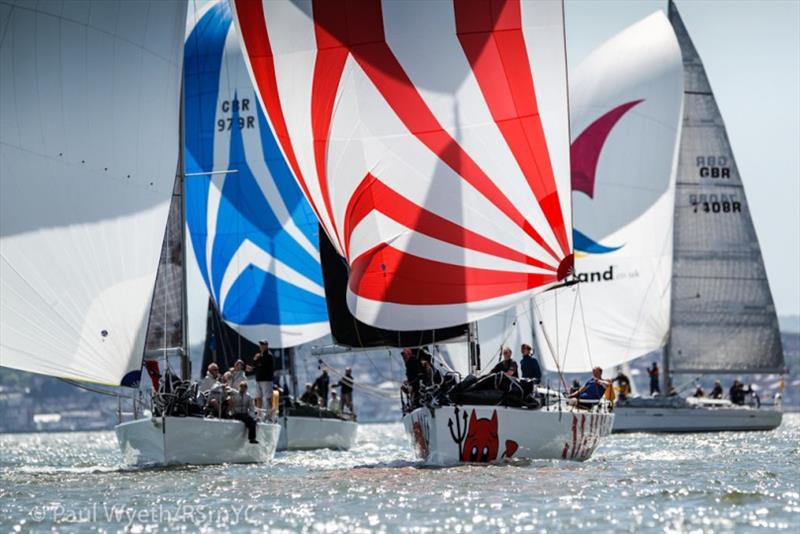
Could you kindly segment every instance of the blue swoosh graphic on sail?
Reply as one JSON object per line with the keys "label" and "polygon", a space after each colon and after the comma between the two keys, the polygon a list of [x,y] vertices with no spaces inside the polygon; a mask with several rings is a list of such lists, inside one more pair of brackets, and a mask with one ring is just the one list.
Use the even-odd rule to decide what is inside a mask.
{"label": "blue swoosh graphic on sail", "polygon": [[185,44],[185,97],[186,173],[235,170],[231,173],[188,177],[186,183],[187,223],[199,270],[224,319],[251,340],[267,336],[275,347],[288,347],[312,340],[328,333],[327,314],[319,257],[318,224],[314,214],[292,176],[251,86],[236,38],[229,5],[222,1],[206,11],[192,30]]}
{"label": "blue swoosh graphic on sail", "polygon": [[590,238],[578,230],[573,227],[573,245],[575,250],[578,251],[590,254],[600,254],[609,253],[618,250],[625,245],[622,245],[613,247],[606,246]]}

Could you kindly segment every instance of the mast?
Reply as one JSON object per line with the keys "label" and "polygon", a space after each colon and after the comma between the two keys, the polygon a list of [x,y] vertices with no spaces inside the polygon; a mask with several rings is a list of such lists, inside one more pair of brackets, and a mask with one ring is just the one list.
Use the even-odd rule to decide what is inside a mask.
{"label": "mast", "polygon": [[186,225],[185,194],[186,187],[185,182],[186,176],[184,155],[185,149],[184,100],[184,82],[182,73],[181,80],[179,118],[179,151],[178,174],[180,197],[180,227],[181,249],[181,311],[182,335],[180,351],[181,361],[181,380],[189,380],[191,376],[191,364],[189,355],[188,332],[187,278]]}
{"label": "mast", "polygon": [[283,349],[289,363],[289,370],[291,377],[292,389],[292,393],[294,396],[294,398],[298,398],[298,386],[297,379],[296,364],[295,360],[296,352],[294,347]]}
{"label": "mast", "polygon": [[468,325],[468,342],[469,364],[471,374],[478,374],[481,368],[480,355],[478,340],[477,323],[471,321]]}

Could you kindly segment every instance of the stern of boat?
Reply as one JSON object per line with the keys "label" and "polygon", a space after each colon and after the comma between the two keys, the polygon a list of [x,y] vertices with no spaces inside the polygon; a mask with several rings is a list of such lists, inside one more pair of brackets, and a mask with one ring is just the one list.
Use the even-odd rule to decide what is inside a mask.
{"label": "stern of boat", "polygon": [[610,434],[615,415],[604,410],[587,411],[549,407],[536,410],[493,406],[464,405],[460,406],[424,407],[416,409],[403,417],[404,427],[415,456],[426,464],[443,466],[461,463],[491,463],[512,460],[561,459],[582,461],[590,458],[602,438]]}
{"label": "stern of boat", "polygon": [[236,420],[207,419],[196,417],[151,417],[123,423],[116,427],[116,433],[125,464],[138,466],[155,465],[191,464],[201,465],[231,463],[255,463],[268,462],[273,458],[280,435],[280,426],[272,423],[257,423],[257,444],[251,444],[247,438],[247,432],[243,423]]}

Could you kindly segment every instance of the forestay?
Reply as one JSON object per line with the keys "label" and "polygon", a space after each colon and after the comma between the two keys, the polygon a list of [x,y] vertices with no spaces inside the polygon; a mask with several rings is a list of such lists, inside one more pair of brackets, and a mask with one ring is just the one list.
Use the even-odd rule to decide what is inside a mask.
{"label": "forestay", "polygon": [[528,299],[535,291],[564,278],[572,267],[568,127],[563,15],[561,1],[489,2],[459,0],[434,2],[312,2],[262,1],[236,3],[237,19],[250,70],[270,124],[293,173],[336,249],[349,263],[348,304],[356,318],[372,325],[394,330],[446,327],[493,315]]}
{"label": "forestay", "polygon": [[533,302],[530,300],[490,317],[483,319],[477,323],[477,332],[480,349],[481,368],[485,370],[490,369],[502,359],[502,348],[507,347],[511,349],[514,357],[518,362],[521,357],[521,345],[526,344],[533,347],[534,328],[533,323],[535,319]]}
{"label": "forestay", "polygon": [[181,2],[52,1],[35,3],[11,1],[0,5],[0,148],[0,362],[4,366],[48,375],[114,385],[138,382],[148,314],[178,161],[180,75],[186,4]]}
{"label": "forestay", "polygon": [[702,63],[674,4],[669,4],[669,17],[677,35],[683,57],[685,85],[683,128],[679,157],[675,210],[675,233],[672,302],[672,326],[668,355],[671,372],[783,372],[784,360],[777,316],[743,186],[722,119]]}
{"label": "forestay", "polygon": [[[608,369],[664,346],[669,327],[672,232],[676,152],[680,128],[683,83],[680,50],[671,26],[660,10],[616,35],[589,55],[570,76],[571,148],[576,275],[581,284],[537,297],[537,306],[554,350],[558,352],[558,367],[569,372],[588,372],[594,364]],[[554,369],[557,364],[539,327],[537,341],[547,368]]]}
{"label": "forestay", "polygon": [[[269,127],[250,80],[227,2],[215,2],[192,13],[186,45],[186,107],[187,192],[187,221],[197,262],[204,281],[224,320],[238,333],[253,341],[267,337],[272,347],[290,347],[322,337],[329,332],[319,253],[317,220],[297,185]],[[213,172],[220,174],[190,175],[197,172]]]}

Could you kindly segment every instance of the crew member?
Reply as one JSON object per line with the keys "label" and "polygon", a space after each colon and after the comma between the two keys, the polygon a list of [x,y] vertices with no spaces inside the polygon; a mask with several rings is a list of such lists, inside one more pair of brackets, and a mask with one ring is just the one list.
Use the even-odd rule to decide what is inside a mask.
{"label": "crew member", "polygon": [[274,374],[274,358],[272,354],[269,350],[269,345],[267,339],[259,340],[259,352],[254,355],[254,365],[257,390],[255,396],[255,403],[259,410],[268,406],[272,397]]}
{"label": "crew member", "polygon": [[660,373],[657,362],[653,361],[652,366],[647,368],[648,374],[650,378],[650,395],[653,396],[657,393],[660,395],[661,394],[660,390],[659,377]]}
{"label": "crew member", "polygon": [[509,376],[518,378],[518,367],[516,362],[512,358],[512,352],[510,348],[507,347],[503,349],[502,354],[503,359],[496,365],[492,368],[491,373],[503,373]]}
{"label": "crew member", "polygon": [[596,366],[592,371],[592,377],[576,392],[569,395],[573,405],[581,401],[598,401],[603,398],[606,388],[610,387],[610,382],[602,378],[602,368]]}
{"label": "crew member", "polygon": [[521,351],[522,357],[519,365],[522,377],[532,379],[537,382],[541,382],[542,372],[539,362],[533,355],[533,351],[531,346],[527,344],[521,344]]}
{"label": "crew member", "polygon": [[350,413],[354,413],[353,404],[353,394],[354,380],[352,374],[352,368],[348,367],[338,383],[332,387],[341,387],[341,399],[342,411],[349,410]]}
{"label": "crew member", "polygon": [[238,394],[232,393],[229,399],[232,411],[232,418],[242,421],[245,425],[247,429],[249,442],[253,444],[257,444],[256,433],[256,421],[253,416],[254,410],[253,400],[247,391],[247,381],[241,381],[238,387]]}

